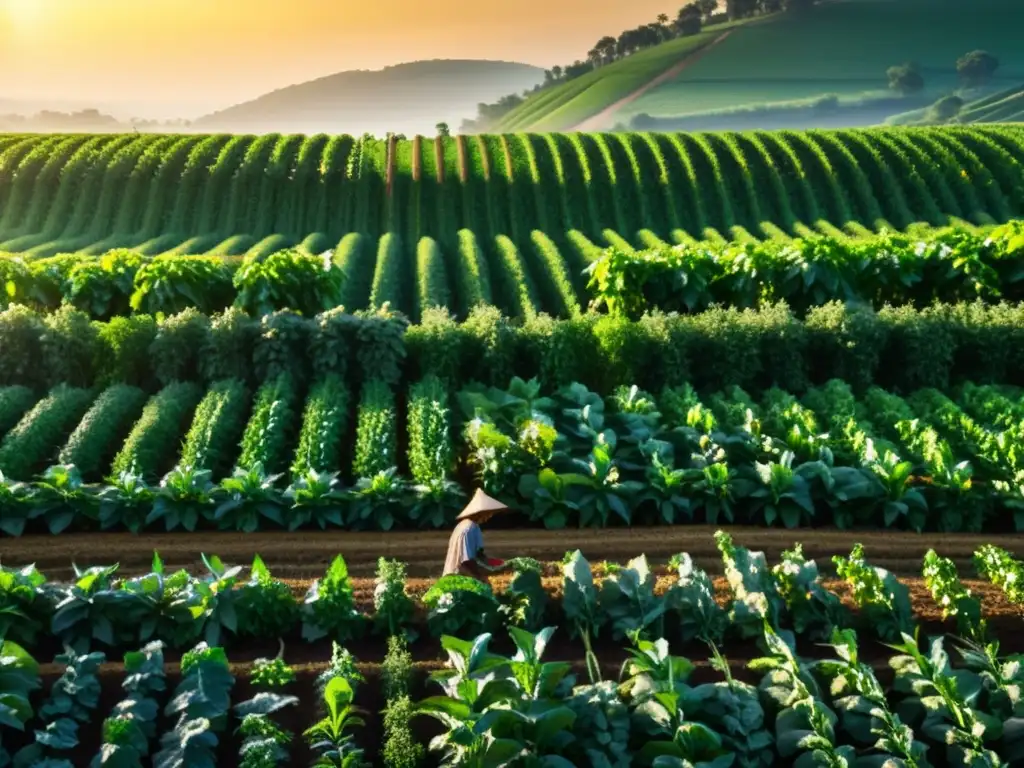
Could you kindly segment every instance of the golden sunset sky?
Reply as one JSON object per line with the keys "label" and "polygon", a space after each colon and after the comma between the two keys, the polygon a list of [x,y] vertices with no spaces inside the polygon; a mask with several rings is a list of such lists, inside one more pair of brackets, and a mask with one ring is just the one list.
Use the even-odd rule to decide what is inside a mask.
{"label": "golden sunset sky", "polygon": [[386,65],[427,58],[481,58],[520,61],[546,67],[583,56],[598,38],[652,20],[661,11],[673,15],[682,0],[504,0],[147,0],[0,0],[0,100],[60,101],[104,105],[141,116],[190,117],[243,101],[283,86],[350,69],[376,69]]}

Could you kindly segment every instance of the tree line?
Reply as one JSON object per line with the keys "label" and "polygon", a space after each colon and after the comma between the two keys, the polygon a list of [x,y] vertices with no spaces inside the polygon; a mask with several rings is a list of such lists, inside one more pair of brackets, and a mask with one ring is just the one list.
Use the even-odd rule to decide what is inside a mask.
{"label": "tree line", "polygon": [[783,11],[794,11],[804,9],[816,4],[818,0],[693,0],[678,10],[673,19],[667,14],[659,14],[654,21],[623,31],[617,36],[607,35],[600,38],[588,52],[586,57],[563,66],[557,65],[545,71],[545,80],[533,88],[518,94],[509,94],[491,104],[479,103],[476,120],[464,120],[461,126],[462,133],[472,133],[486,130],[533,94],[569,81],[625,58],[638,52],[677,38],[696,35],[709,25]]}

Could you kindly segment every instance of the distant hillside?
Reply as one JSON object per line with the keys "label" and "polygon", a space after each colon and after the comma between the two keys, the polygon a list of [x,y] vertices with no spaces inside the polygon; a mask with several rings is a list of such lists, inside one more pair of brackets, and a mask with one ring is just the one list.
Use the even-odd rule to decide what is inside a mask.
{"label": "distant hillside", "polygon": [[[958,88],[956,58],[976,49],[987,49],[1001,61],[990,88],[1003,89],[1024,79],[1024,47],[1019,45],[1019,29],[1024,20],[1024,4],[1018,0],[825,0],[803,12],[786,12],[754,18],[743,24],[705,27],[701,34],[672,40],[625,57],[578,78],[534,94],[502,118],[492,130],[570,130],[584,123],[588,130],[611,129],[618,125],[652,130],[715,129],[734,127],[814,127],[878,123],[890,115],[932,102]],[[925,91],[901,106],[887,87],[886,69],[907,62],[916,62],[925,80]]]}
{"label": "distant hillside", "polygon": [[1002,122],[1024,122],[1024,85],[1018,84],[1011,87],[973,99],[956,96],[947,96],[924,108],[905,112],[889,117],[886,122],[892,125],[921,125],[966,124]]}
{"label": "distant hillside", "polygon": [[478,103],[490,101],[508,93],[527,90],[544,79],[543,69],[520,63],[478,60],[433,60],[407,63],[376,70],[347,71],[277,90],[255,99],[197,119],[192,126],[197,130],[267,133],[271,132],[355,134],[369,132],[382,135],[388,131],[411,134],[418,133],[432,134],[437,122],[448,122],[454,130],[462,120],[475,114]]}

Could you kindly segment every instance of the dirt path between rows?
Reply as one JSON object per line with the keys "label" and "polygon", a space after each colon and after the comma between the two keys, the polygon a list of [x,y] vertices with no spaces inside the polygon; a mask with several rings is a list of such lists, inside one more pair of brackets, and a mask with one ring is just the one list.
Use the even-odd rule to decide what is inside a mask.
{"label": "dirt path between rows", "polygon": [[581,132],[604,130],[613,117],[620,109],[638,99],[648,91],[674,78],[680,74],[687,68],[698,61],[708,52],[732,34],[736,28],[731,28],[712,41],[675,64],[670,68],[631,93],[607,107],[595,115],[585,120],[571,130]]}
{"label": "dirt path between rows", "polygon": [[[201,553],[216,554],[229,564],[247,564],[258,552],[279,578],[308,579],[319,577],[336,554],[343,554],[353,577],[373,577],[379,556],[405,561],[410,578],[432,578],[441,574],[449,531],[398,532],[266,532],[249,534],[205,532],[164,534],[92,533],[30,536],[0,539],[0,562],[10,567],[34,563],[50,578],[69,578],[72,562],[82,566],[119,563],[124,576],[148,571],[155,549],[170,568],[199,566]],[[972,554],[981,544],[994,542],[1019,558],[1024,557],[1024,534],[917,534],[886,531],[786,530],[730,526],[729,531],[738,545],[765,552],[770,562],[777,561],[782,551],[802,542],[805,556],[818,560],[823,572],[831,572],[830,557],[848,553],[855,543],[863,543],[870,562],[900,575],[919,577],[923,555],[930,547],[955,561],[963,576],[973,575]],[[674,553],[689,552],[708,573],[721,573],[721,561],[713,539],[716,526],[691,525],[687,526],[567,530],[496,530],[486,525],[484,532],[487,549],[495,557],[529,556],[541,561],[559,561],[567,551],[579,548],[592,563],[608,560],[622,563],[644,553],[654,565],[664,564]]]}

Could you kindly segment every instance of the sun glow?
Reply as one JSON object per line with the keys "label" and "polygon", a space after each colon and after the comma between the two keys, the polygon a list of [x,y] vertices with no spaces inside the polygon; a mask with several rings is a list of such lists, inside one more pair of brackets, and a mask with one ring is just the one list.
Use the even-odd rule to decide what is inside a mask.
{"label": "sun glow", "polygon": [[41,19],[44,11],[44,0],[0,0],[0,15],[5,15],[15,27],[31,25]]}

